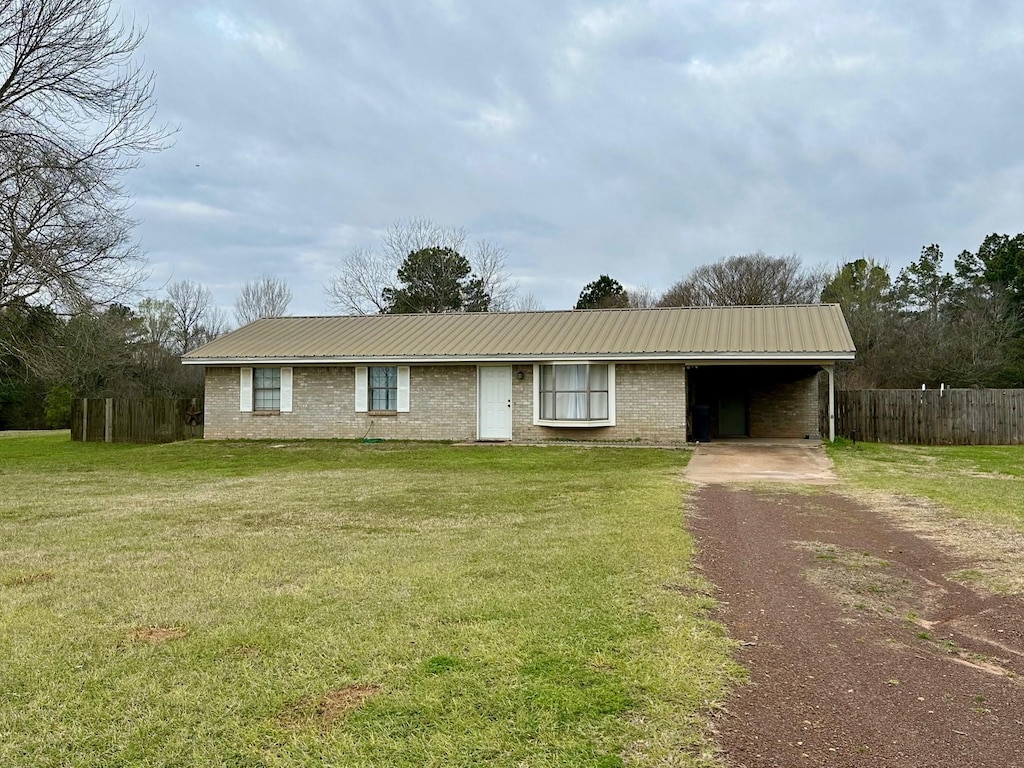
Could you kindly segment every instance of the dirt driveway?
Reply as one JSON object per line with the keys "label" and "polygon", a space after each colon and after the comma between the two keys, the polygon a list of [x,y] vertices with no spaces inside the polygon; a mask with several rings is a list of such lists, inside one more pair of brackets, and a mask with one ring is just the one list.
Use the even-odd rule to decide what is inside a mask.
{"label": "dirt driveway", "polygon": [[[703,482],[694,495],[691,526],[699,542],[701,568],[718,589],[719,617],[742,646],[738,656],[751,672],[751,684],[738,689],[715,722],[727,764],[736,768],[808,766],[1007,768],[1024,764],[1024,602],[1018,598],[983,594],[949,578],[971,566],[897,526],[883,513],[840,494],[842,489],[767,483],[755,473]],[[733,484],[754,479],[758,486]]]}

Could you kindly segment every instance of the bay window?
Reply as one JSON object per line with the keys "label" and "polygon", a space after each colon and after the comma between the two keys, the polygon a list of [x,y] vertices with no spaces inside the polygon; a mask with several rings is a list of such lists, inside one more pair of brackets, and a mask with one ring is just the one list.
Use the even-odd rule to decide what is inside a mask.
{"label": "bay window", "polygon": [[535,413],[537,423],[550,423],[556,426],[602,426],[614,424],[614,365],[583,363],[555,364],[538,365],[534,374],[537,382],[535,393],[537,399]]}

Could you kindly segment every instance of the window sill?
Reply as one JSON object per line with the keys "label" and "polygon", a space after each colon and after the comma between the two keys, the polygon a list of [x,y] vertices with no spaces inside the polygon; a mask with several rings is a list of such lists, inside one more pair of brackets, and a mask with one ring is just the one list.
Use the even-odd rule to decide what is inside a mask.
{"label": "window sill", "polygon": [[534,425],[548,427],[573,428],[591,428],[615,426],[614,421],[610,419],[585,421],[583,420],[552,420],[538,419],[534,421]]}
{"label": "window sill", "polygon": [[397,416],[398,411],[394,410],[370,410],[366,412],[368,416]]}
{"label": "window sill", "polygon": [[279,416],[282,412],[279,410],[254,410],[251,412],[251,416],[260,417]]}

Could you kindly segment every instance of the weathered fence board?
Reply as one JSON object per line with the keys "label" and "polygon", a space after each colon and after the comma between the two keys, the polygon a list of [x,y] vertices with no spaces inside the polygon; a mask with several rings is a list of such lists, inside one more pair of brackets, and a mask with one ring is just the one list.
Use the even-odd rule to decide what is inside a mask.
{"label": "weathered fence board", "polygon": [[201,415],[194,399],[171,399],[149,398],[145,399],[82,398],[73,400],[72,413],[72,440],[99,442],[163,443],[203,437],[203,429]]}
{"label": "weathered fence board", "polygon": [[836,427],[838,435],[873,442],[942,445],[1007,445],[1024,443],[1024,389],[947,389],[943,390],[850,390],[836,392]]}

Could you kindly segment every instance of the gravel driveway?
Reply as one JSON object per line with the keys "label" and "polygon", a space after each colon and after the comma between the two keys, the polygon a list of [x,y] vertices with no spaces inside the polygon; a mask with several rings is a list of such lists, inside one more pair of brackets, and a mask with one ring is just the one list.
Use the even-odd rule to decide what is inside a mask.
{"label": "gravel driveway", "polygon": [[[719,617],[742,646],[738,656],[751,672],[751,684],[737,690],[716,722],[727,764],[736,768],[760,766],[816,766],[1006,768],[1024,764],[1024,602],[1019,598],[982,594],[947,577],[972,565],[938,550],[932,543],[894,526],[885,515],[832,489],[765,484],[752,452],[755,473],[719,482],[705,474],[692,499],[691,527],[699,543],[701,568],[718,589]],[[756,486],[734,485],[752,478],[762,482]]]}

